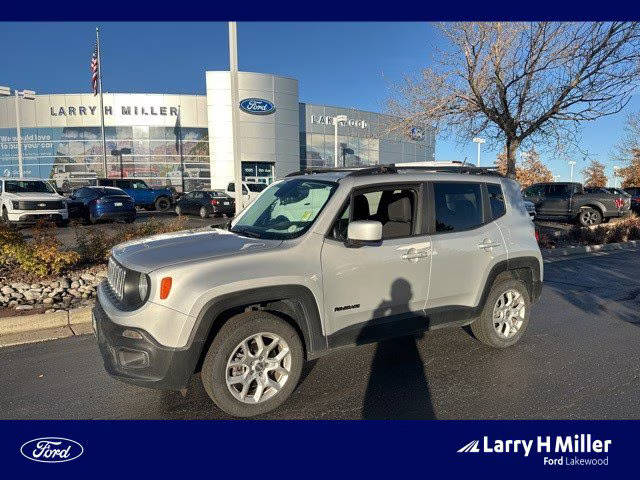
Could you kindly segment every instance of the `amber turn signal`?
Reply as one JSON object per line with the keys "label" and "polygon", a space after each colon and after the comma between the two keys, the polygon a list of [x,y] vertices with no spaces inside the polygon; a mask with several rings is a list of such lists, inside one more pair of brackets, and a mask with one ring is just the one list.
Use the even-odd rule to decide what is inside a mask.
{"label": "amber turn signal", "polygon": [[170,292],[172,284],[172,278],[170,277],[165,277],[161,279],[160,290],[160,299],[164,299],[163,300],[167,298]]}

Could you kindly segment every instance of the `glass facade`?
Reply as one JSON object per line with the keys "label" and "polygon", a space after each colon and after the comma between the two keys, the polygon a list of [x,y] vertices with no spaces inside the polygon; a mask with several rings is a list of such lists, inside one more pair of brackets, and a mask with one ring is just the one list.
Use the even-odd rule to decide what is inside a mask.
{"label": "glass facade", "polygon": [[433,161],[435,149],[435,130],[422,126],[415,126],[409,131],[394,131],[399,119],[381,114],[351,109],[301,103],[299,116],[300,126],[300,153],[301,167],[333,167],[335,163],[335,131],[334,118],[338,115],[345,115],[348,119],[338,124],[338,165],[346,167],[396,163]]}
{"label": "glass facade", "polygon": [[[181,191],[184,184],[185,190],[210,186],[208,128],[139,126],[105,127],[107,155],[107,176],[113,178],[122,176],[139,178],[154,186],[174,186]],[[103,147],[100,127],[49,127],[45,128],[22,128],[23,176],[53,179],[62,189],[89,183],[96,178],[104,176],[103,165]],[[18,147],[16,129],[0,129],[0,171],[3,176],[18,176]]]}

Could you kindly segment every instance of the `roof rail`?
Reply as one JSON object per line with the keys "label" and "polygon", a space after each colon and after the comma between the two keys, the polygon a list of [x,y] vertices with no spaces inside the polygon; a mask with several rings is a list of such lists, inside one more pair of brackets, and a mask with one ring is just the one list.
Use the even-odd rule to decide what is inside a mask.
{"label": "roof rail", "polygon": [[403,171],[423,171],[428,172],[459,173],[481,175],[503,176],[497,169],[497,167],[478,167],[471,165],[461,163],[459,166],[455,165],[424,165],[410,166],[412,165],[382,164],[373,166],[332,168],[322,167],[311,167],[287,174],[286,177],[323,173],[342,172],[346,172],[348,176],[360,176],[380,174],[394,174]]}
{"label": "roof rail", "polygon": [[450,173],[460,173],[480,175],[504,176],[497,169],[497,167],[479,167],[467,164],[461,164],[460,166],[426,165],[415,166],[405,165],[397,165],[393,164],[392,166],[398,170],[408,170]]}
{"label": "roof rail", "polygon": [[357,167],[339,167],[335,168],[319,167],[310,167],[294,172],[287,174],[286,177],[315,174],[319,173],[346,172],[348,176],[355,176],[390,173],[397,173],[396,167],[392,165],[381,164],[381,165]]}

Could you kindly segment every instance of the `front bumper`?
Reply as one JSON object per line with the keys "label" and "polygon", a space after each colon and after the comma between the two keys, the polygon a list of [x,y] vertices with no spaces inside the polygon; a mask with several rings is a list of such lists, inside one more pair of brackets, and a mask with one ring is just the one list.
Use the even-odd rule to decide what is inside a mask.
{"label": "front bumper", "polygon": [[140,328],[120,325],[114,322],[109,318],[98,299],[93,309],[93,326],[97,341],[107,373],[122,381],[141,386],[160,389],[179,390],[186,387],[197,366],[203,346],[203,342],[194,342],[184,349],[167,347],[160,344],[146,331]]}
{"label": "front bumper", "polygon": [[26,223],[34,223],[42,219],[55,221],[68,220],[68,212],[66,208],[61,210],[14,210],[7,212],[8,220],[11,222]]}

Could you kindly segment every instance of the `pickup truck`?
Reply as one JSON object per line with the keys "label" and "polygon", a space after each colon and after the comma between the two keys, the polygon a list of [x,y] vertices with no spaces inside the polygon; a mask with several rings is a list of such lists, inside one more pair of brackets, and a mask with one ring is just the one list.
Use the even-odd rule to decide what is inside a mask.
{"label": "pickup truck", "polygon": [[568,182],[554,182],[550,183],[537,183],[530,186],[523,191],[523,197],[535,204],[536,214],[536,219],[552,219],[576,221],[583,226],[593,226],[607,221],[611,218],[623,216],[628,213],[629,207],[624,198],[604,191],[586,191],[580,183]]}
{"label": "pickup truck", "polygon": [[122,179],[102,178],[97,180],[97,186],[107,186],[120,188],[128,195],[133,198],[136,206],[148,209],[162,211],[166,211],[171,207],[173,195],[172,191],[167,188],[160,188],[154,189],[149,187],[143,180],[135,179]]}

